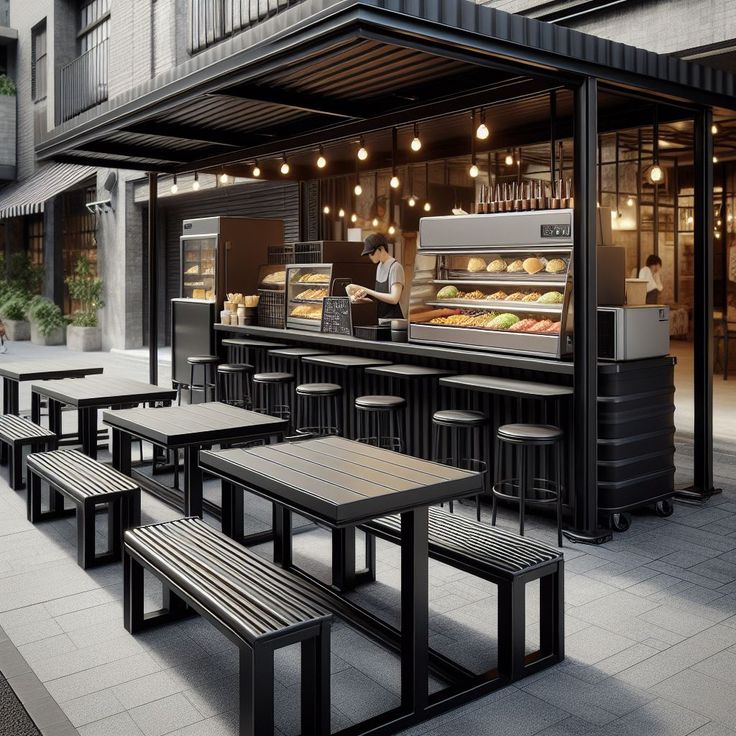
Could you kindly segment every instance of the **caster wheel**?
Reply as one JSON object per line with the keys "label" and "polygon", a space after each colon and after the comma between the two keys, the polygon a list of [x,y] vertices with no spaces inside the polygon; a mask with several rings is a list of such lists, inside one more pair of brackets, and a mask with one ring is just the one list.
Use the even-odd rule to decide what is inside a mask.
{"label": "caster wheel", "polygon": [[660,517],[668,517],[672,515],[674,511],[674,505],[672,501],[668,499],[660,501],[656,503],[655,508],[655,513]]}
{"label": "caster wheel", "polygon": [[630,528],[631,518],[629,514],[623,513],[616,513],[610,515],[610,525],[613,530],[617,532],[625,532]]}

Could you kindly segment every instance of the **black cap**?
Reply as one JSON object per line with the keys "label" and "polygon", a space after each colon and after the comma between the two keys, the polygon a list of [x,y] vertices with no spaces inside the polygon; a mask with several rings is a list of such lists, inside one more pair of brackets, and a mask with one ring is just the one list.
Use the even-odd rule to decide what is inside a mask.
{"label": "black cap", "polygon": [[361,253],[362,256],[368,255],[376,251],[380,246],[387,250],[389,244],[386,236],[380,233],[372,233],[365,239],[363,249]]}

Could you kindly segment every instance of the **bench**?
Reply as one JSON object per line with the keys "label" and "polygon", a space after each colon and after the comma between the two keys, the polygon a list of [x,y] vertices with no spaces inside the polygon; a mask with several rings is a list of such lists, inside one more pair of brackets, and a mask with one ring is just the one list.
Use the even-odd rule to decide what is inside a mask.
{"label": "bench", "polygon": [[23,448],[30,445],[32,452],[57,449],[57,438],[55,433],[39,425],[27,418],[11,414],[0,415],[0,442],[2,446],[0,453],[0,461],[4,464],[8,461],[8,479],[10,487],[14,490],[23,489]]}
{"label": "bench", "polygon": [[[193,612],[199,613],[240,648],[240,736],[256,736],[274,733],[274,654],[277,649],[301,642],[301,733],[310,736],[328,736],[330,731],[330,627],[332,616],[315,603],[306,584],[293,574],[254,554],[196,517],[143,526],[126,532],[124,538],[124,626],[132,635],[154,625],[179,619]],[[148,570],[163,583],[164,605],[161,610],[144,615],[144,569]]]}
{"label": "bench", "polygon": [[[77,512],[78,547],[77,552],[79,566],[85,568],[121,560],[122,534],[125,529],[140,524],[140,488],[134,481],[111,467],[90,458],[79,450],[54,450],[54,451],[30,454],[27,459],[27,516],[32,523],[65,515],[64,497],[69,498],[75,505]],[[105,552],[95,553],[95,520],[97,508],[102,505],[107,505],[108,521],[108,547]],[[48,511],[41,511],[41,481],[48,482],[50,489],[50,507]]]}
{"label": "bench", "polygon": [[[564,659],[564,563],[562,553],[539,542],[447,512],[437,507],[429,507],[429,557],[498,585],[498,670],[512,682],[558,662]],[[525,584],[538,579],[540,583],[540,650],[533,654],[525,656]],[[362,530],[393,543],[400,543],[401,524],[399,516],[389,516],[361,525]]]}

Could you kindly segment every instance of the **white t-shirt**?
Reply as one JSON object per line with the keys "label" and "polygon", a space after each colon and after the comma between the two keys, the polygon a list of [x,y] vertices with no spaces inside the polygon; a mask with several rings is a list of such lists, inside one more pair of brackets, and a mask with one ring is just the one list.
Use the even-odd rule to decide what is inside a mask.
{"label": "white t-shirt", "polygon": [[639,270],[639,279],[643,279],[647,280],[647,285],[646,289],[648,293],[655,290],[660,292],[663,291],[663,284],[662,284],[660,272],[653,273],[649,267],[645,266]]}
{"label": "white t-shirt", "polygon": [[405,287],[405,276],[403,267],[395,258],[391,257],[385,261],[378,263],[376,275],[376,281],[382,282],[388,280],[388,291],[391,291],[394,284],[400,284]]}

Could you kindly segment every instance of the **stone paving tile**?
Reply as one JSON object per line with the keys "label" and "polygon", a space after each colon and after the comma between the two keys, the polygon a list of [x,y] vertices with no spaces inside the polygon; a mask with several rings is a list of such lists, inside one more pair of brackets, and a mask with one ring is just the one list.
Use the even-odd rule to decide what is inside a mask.
{"label": "stone paving tile", "polygon": [[140,730],[147,736],[160,736],[178,728],[184,727],[202,720],[203,716],[182,694],[178,693],[132,709],[128,712]]}
{"label": "stone paving tile", "polygon": [[111,691],[106,690],[89,694],[60,704],[62,709],[75,727],[98,721],[125,711],[126,707],[117,699]]}

